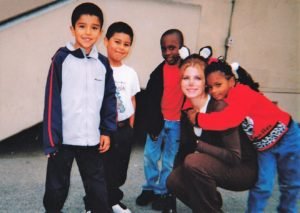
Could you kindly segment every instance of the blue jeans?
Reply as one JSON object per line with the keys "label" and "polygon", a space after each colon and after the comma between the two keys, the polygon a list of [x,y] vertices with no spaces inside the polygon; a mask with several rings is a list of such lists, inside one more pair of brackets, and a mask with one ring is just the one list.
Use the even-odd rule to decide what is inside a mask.
{"label": "blue jeans", "polygon": [[[166,180],[173,168],[174,160],[177,153],[179,147],[180,133],[180,121],[169,121],[165,120],[164,126],[158,137],[158,140],[156,141],[151,140],[150,136],[148,134],[147,137],[146,142],[144,150],[144,169],[146,182],[143,186],[143,190],[153,190],[155,194],[164,194],[168,192],[166,185]],[[157,165],[161,159],[161,166]]]}
{"label": "blue jeans", "polygon": [[267,203],[268,198],[271,196],[277,168],[278,176],[278,180],[280,192],[280,202],[277,208],[278,212],[293,213],[297,213],[297,201],[299,201],[300,181],[300,130],[296,123],[292,122],[288,131],[278,143],[278,144],[268,150],[258,153],[258,164],[259,168],[258,175],[258,179],[256,185],[250,190],[248,200],[248,208],[246,212],[253,213],[262,213]]}

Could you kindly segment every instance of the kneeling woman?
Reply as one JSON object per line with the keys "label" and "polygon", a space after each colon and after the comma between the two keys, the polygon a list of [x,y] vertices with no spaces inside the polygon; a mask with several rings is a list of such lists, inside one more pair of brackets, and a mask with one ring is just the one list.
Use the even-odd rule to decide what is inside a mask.
{"label": "kneeling woman", "polygon": [[182,63],[180,68],[182,73],[181,88],[187,99],[184,105],[181,118],[181,142],[174,169],[167,180],[167,186],[172,193],[192,209],[196,213],[206,213],[221,212],[222,202],[221,194],[217,190],[217,186],[228,190],[239,191],[248,190],[255,184],[257,176],[257,169],[256,152],[253,148],[246,135],[238,127],[224,131],[205,131],[192,125],[187,116],[186,111],[190,109],[208,113],[221,110],[227,106],[225,102],[213,100],[205,90],[205,79],[204,70],[206,66],[205,59],[195,53],[186,58]]}

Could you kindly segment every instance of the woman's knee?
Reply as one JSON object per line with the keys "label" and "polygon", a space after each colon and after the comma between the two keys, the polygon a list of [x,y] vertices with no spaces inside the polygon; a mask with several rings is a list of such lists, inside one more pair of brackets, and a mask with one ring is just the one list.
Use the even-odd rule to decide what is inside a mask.
{"label": "woman's knee", "polygon": [[195,155],[197,154],[190,154],[189,155],[188,154],[184,160],[184,161],[183,165],[185,170],[189,172],[192,171],[200,170],[202,169],[201,162],[199,162],[199,160],[198,156]]}
{"label": "woman's knee", "polygon": [[186,173],[185,175],[194,175],[206,177],[211,177],[212,174],[213,176],[214,171],[214,167],[212,166],[211,168],[211,165],[210,158],[207,158],[207,155],[199,153],[188,154],[184,161],[183,165]]}

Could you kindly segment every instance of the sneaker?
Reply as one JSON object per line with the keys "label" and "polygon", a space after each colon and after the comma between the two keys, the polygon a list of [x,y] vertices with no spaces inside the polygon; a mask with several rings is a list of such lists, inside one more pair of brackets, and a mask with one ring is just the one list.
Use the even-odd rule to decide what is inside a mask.
{"label": "sneaker", "polygon": [[120,202],[119,203],[113,206],[112,207],[113,213],[131,213],[131,212],[127,207],[126,205]]}
{"label": "sneaker", "polygon": [[167,199],[168,195],[167,194],[163,194],[161,195],[156,195],[158,196],[156,200],[153,201],[152,205],[152,209],[155,210],[164,210],[167,206]]}
{"label": "sneaker", "polygon": [[147,205],[155,200],[157,197],[152,190],[143,190],[141,194],[137,197],[136,202],[137,205],[143,206]]}

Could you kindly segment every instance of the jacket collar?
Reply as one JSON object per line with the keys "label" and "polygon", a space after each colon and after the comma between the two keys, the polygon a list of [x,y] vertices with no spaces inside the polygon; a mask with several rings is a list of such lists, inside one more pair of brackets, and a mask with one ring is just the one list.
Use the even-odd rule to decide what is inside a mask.
{"label": "jacket collar", "polygon": [[66,45],[66,47],[70,52],[73,55],[78,58],[91,58],[98,59],[98,51],[95,45],[93,46],[91,51],[89,55],[88,56],[83,48],[81,48],[75,49],[73,44],[72,42],[68,42]]}

